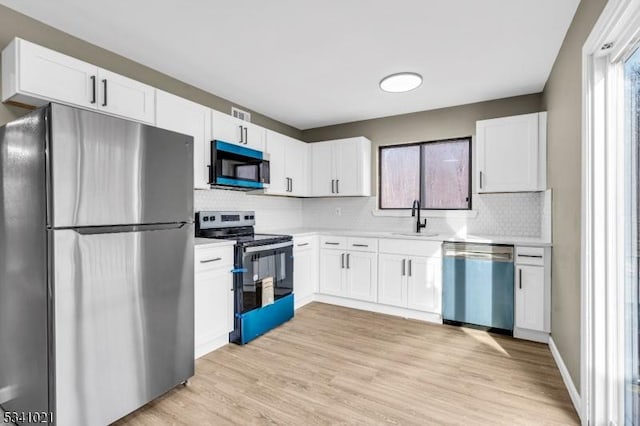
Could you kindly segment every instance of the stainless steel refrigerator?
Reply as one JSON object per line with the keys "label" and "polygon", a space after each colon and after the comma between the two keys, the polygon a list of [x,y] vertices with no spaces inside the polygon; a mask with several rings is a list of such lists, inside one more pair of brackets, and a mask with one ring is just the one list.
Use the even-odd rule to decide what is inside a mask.
{"label": "stainless steel refrigerator", "polygon": [[[105,425],[129,413],[194,375],[193,212],[193,138],[158,128],[52,103],[0,128],[0,360],[0,404],[6,412],[48,413],[57,425]],[[19,422],[35,421],[35,415]]]}

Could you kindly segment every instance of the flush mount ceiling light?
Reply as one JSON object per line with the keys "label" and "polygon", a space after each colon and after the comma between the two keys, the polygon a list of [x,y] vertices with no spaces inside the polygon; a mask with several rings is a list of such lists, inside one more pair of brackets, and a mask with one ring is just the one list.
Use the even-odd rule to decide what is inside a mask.
{"label": "flush mount ceiling light", "polygon": [[411,72],[403,72],[390,75],[382,79],[379,84],[382,90],[388,92],[397,93],[410,91],[420,86],[422,82],[422,76],[419,74]]}

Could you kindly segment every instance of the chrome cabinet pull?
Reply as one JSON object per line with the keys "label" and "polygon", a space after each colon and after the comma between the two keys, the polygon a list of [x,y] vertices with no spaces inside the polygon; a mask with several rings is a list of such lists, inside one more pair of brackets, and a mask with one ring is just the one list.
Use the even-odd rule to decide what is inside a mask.
{"label": "chrome cabinet pull", "polygon": [[199,262],[203,264],[206,263],[214,262],[222,260],[219,256],[218,258],[203,260],[202,260]]}
{"label": "chrome cabinet pull", "polygon": [[244,137],[243,126],[241,125],[239,125],[240,131],[240,144],[244,144]]}
{"label": "chrome cabinet pull", "polygon": [[93,104],[97,103],[96,102],[96,76],[94,75],[93,74],[90,78],[92,82],[92,99],[90,103]]}
{"label": "chrome cabinet pull", "polygon": [[335,193],[335,180],[332,179],[331,184],[331,190],[332,194]]}
{"label": "chrome cabinet pull", "polygon": [[341,243],[335,242],[325,242],[326,245],[336,245],[336,246],[340,244]]}
{"label": "chrome cabinet pull", "polygon": [[408,276],[411,277],[412,275],[412,261],[410,258],[408,261]]}
{"label": "chrome cabinet pull", "polygon": [[248,144],[248,128],[246,127],[244,127],[244,134],[245,134],[244,138],[245,142],[244,141],[245,145]]}
{"label": "chrome cabinet pull", "polygon": [[103,102],[102,106],[105,107],[107,106],[107,81],[108,80],[104,79],[102,80],[104,93]]}
{"label": "chrome cabinet pull", "polygon": [[344,269],[344,253],[342,253],[341,256],[341,269]]}
{"label": "chrome cabinet pull", "polygon": [[309,245],[308,241],[307,243],[303,243],[297,244],[298,247],[302,247],[307,246]]}
{"label": "chrome cabinet pull", "polygon": [[405,272],[406,259],[403,259],[402,262],[402,276],[405,276],[406,270]]}
{"label": "chrome cabinet pull", "polygon": [[347,256],[346,268],[349,269],[350,269],[350,253],[348,253]]}
{"label": "chrome cabinet pull", "polygon": [[293,192],[293,180],[292,178],[288,178],[290,179],[290,192]]}
{"label": "chrome cabinet pull", "polygon": [[353,247],[370,247],[366,244],[352,244]]}
{"label": "chrome cabinet pull", "polygon": [[544,256],[540,255],[531,255],[521,254],[516,255],[519,257],[534,258],[541,258]]}
{"label": "chrome cabinet pull", "polygon": [[338,193],[340,193],[339,190],[339,180],[336,180],[336,193],[340,194]]}
{"label": "chrome cabinet pull", "polygon": [[481,170],[479,173],[479,186],[481,190],[483,187],[483,173]]}

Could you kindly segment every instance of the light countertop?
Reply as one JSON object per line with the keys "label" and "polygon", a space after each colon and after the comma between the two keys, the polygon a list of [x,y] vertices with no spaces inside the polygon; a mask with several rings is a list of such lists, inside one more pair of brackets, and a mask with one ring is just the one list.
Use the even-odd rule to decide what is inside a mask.
{"label": "light countertop", "polygon": [[454,241],[493,244],[523,245],[530,246],[539,246],[543,247],[552,246],[551,242],[538,237],[515,236],[479,235],[459,235],[440,233],[434,235],[424,231],[421,235],[411,235],[410,231],[405,232],[375,231],[364,231],[337,229],[309,228],[286,228],[259,232],[263,232],[291,235],[298,237],[314,235],[336,235],[343,236],[380,238],[395,239],[420,240],[439,241]]}
{"label": "light countertop", "polygon": [[195,247],[217,247],[234,246],[236,242],[235,240],[214,239],[208,238],[200,238],[196,237],[194,240]]}

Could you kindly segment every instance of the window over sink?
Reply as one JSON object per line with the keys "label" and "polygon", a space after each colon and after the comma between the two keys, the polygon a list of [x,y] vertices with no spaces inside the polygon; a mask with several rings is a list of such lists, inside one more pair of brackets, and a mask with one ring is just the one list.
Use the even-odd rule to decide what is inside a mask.
{"label": "window over sink", "polygon": [[459,138],[379,147],[379,182],[378,203],[381,210],[400,209],[411,209],[414,200],[419,200],[421,209],[436,210],[471,210],[471,137]]}

